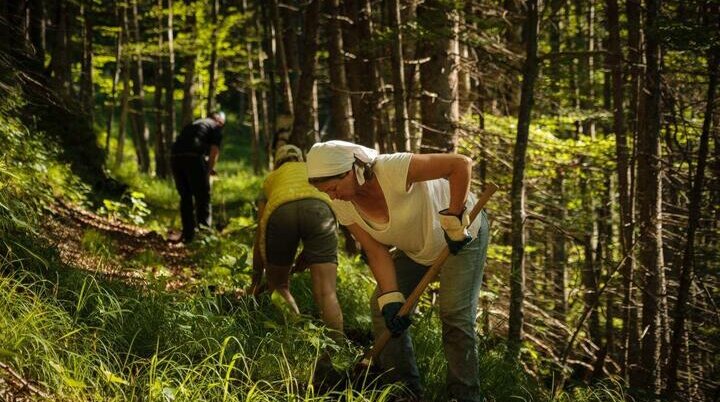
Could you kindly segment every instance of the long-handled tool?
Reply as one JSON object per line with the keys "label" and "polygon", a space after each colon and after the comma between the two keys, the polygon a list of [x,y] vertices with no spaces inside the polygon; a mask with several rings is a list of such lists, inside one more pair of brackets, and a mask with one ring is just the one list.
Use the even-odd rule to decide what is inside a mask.
{"label": "long-handled tool", "polygon": [[[442,266],[449,255],[449,248],[446,246],[409,296],[397,314],[403,316],[409,314],[413,307],[429,284],[435,280]],[[389,331],[386,328],[376,340],[372,348],[366,352],[363,358],[356,367],[358,371],[367,369],[385,347],[391,336]],[[498,188],[495,184],[489,183],[479,197],[469,215],[470,222],[473,222],[484,206]]]}

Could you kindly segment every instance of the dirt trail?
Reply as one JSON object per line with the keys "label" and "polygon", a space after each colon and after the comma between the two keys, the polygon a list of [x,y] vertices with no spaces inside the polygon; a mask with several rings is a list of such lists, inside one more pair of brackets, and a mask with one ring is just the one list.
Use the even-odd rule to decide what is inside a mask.
{"label": "dirt trail", "polygon": [[[139,284],[145,281],[153,267],[143,266],[141,258],[136,258],[146,253],[160,259],[164,268],[168,270],[172,278],[168,283],[168,287],[173,289],[185,286],[192,278],[188,278],[187,269],[193,265],[189,252],[182,244],[170,242],[158,233],[129,224],[106,218],[65,202],[59,201],[48,208],[50,212],[49,217],[42,224],[44,231],[43,236],[58,249],[63,262],[78,268]],[[83,239],[88,230],[94,230],[111,241],[112,256],[91,252],[83,243]]]}

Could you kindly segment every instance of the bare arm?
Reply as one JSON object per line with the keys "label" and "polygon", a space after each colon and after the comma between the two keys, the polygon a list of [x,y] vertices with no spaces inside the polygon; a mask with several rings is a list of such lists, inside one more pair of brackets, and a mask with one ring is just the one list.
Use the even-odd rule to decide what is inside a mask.
{"label": "bare arm", "polygon": [[369,235],[366,231],[356,224],[351,224],[348,228],[350,232],[360,243],[362,247],[366,252],[370,268],[377,283],[381,294],[398,290],[394,263],[389,252],[388,247],[380,243]]}
{"label": "bare arm", "polygon": [[[259,226],[255,233],[255,236],[253,244],[253,262],[252,267],[253,271],[252,276],[252,281],[248,292],[255,295],[259,294],[261,287],[260,287],[264,271],[264,263],[261,255],[259,241]],[[260,200],[258,207],[258,223],[263,215],[266,203]]]}
{"label": "bare arm", "polygon": [[210,148],[209,156],[208,161],[208,165],[209,171],[211,175],[214,174],[214,170],[219,156],[219,147],[215,145],[211,145]]}
{"label": "bare arm", "polygon": [[472,166],[472,160],[465,156],[457,154],[413,154],[410,163],[408,171],[407,182],[407,187],[416,182],[445,178],[449,181],[450,191],[450,204],[447,211],[452,214],[458,214],[462,211],[469,192]]}

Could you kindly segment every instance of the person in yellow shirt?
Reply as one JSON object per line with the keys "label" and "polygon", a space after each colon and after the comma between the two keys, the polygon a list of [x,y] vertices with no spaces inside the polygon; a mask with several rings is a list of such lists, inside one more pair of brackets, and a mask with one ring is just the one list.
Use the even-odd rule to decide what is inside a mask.
{"label": "person in yellow shirt", "polygon": [[311,276],[313,297],[319,308],[322,320],[338,337],[342,337],[343,327],[343,317],[336,293],[337,265],[337,245],[336,220],[331,208],[329,197],[309,184],[306,165],[301,150],[293,145],[287,144],[278,148],[275,155],[275,167],[263,183],[263,192],[258,205],[258,216],[259,222],[253,250],[253,279],[249,291],[258,295],[264,270],[269,290],[277,293],[285,300],[295,313],[299,313],[298,307],[289,289],[289,278],[299,243],[302,242],[303,249],[295,266],[309,267]]}

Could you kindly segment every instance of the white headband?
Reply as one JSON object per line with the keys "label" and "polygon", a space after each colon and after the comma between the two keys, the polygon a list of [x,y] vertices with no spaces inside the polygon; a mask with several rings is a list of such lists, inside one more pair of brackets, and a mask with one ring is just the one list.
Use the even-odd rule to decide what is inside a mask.
{"label": "white headband", "polygon": [[348,171],[352,168],[356,158],[365,163],[372,163],[379,153],[376,150],[352,143],[338,140],[333,140],[314,144],[307,155],[307,169],[309,179],[334,176]]}

